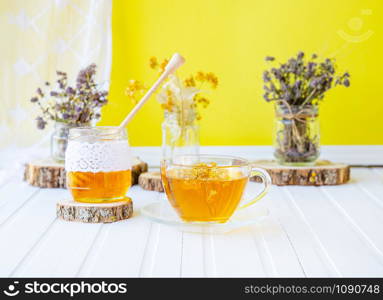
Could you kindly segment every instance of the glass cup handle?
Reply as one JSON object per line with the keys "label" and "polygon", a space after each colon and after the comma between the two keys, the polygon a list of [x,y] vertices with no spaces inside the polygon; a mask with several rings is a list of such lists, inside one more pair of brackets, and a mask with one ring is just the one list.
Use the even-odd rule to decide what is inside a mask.
{"label": "glass cup handle", "polygon": [[251,177],[256,176],[257,176],[261,177],[262,181],[264,184],[264,188],[261,193],[260,193],[253,199],[249,201],[240,207],[239,208],[239,209],[243,209],[248,207],[252,205],[258,201],[265,196],[268,192],[272,183],[271,178],[267,171],[257,168],[252,168],[250,175]]}

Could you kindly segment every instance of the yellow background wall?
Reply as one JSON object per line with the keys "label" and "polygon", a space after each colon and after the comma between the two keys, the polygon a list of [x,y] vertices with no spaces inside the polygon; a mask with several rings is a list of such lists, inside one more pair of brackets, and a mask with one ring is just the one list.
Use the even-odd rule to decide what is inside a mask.
{"label": "yellow background wall", "polygon": [[[101,124],[118,124],[133,106],[123,93],[129,79],[134,78],[150,83],[156,78],[148,66],[148,60],[151,56],[166,57],[177,51],[187,58],[187,64],[178,72],[184,76],[199,70],[214,71],[221,81],[218,90],[212,93],[212,104],[202,112],[201,129],[201,145],[266,145],[272,143],[273,107],[262,99],[263,91],[262,72],[266,66],[263,58],[267,55],[275,56],[282,61],[302,50],[308,53],[316,53],[321,56],[336,57],[339,70],[351,72],[351,88],[339,87],[329,92],[321,106],[322,144],[383,144],[383,0],[324,0],[318,1],[298,0],[113,0],[113,60],[110,103],[105,109]],[[162,111],[154,96],[129,126],[130,138],[133,145],[161,145]]]}

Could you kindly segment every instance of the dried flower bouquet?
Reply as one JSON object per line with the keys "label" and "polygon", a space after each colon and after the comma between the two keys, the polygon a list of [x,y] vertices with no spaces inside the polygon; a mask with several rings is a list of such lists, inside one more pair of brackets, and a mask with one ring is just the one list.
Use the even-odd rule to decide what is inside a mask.
{"label": "dried flower bouquet", "polygon": [[[273,67],[263,73],[264,89],[265,93],[263,98],[268,102],[274,102],[276,113],[275,156],[280,163],[285,164],[303,164],[315,162],[319,155],[319,135],[318,112],[318,106],[320,102],[324,97],[327,91],[338,85],[342,85],[346,87],[350,86],[350,76],[348,72],[338,75],[336,72],[335,60],[327,58],[320,63],[316,54],[313,54],[310,59],[306,59],[304,52],[299,52],[296,57],[292,57],[286,63],[280,63],[278,67]],[[275,63],[275,58],[268,56],[265,60],[270,63]]]}
{"label": "dried flower bouquet", "polygon": [[[206,108],[211,101],[204,95],[206,92],[206,88],[216,89],[218,85],[218,78],[211,72],[204,72],[200,71],[184,79],[182,79],[176,74],[169,76],[169,80],[162,86],[160,91],[157,95],[157,99],[165,113],[165,116],[173,116],[180,126],[190,125],[196,120],[200,120],[201,116],[198,108],[201,107]],[[145,84],[137,80],[130,80],[126,89],[126,94],[133,102],[137,102],[144,94],[146,90]],[[150,68],[161,74],[168,62],[168,59],[165,59],[160,63],[156,57],[151,57],[149,63]]]}
{"label": "dried flower bouquet", "polygon": [[50,82],[46,82],[43,88],[38,88],[35,95],[29,100],[33,103],[37,104],[41,110],[41,115],[36,118],[38,129],[44,129],[49,121],[55,121],[55,129],[51,139],[51,156],[57,161],[64,161],[69,129],[73,127],[84,126],[90,126],[93,121],[97,121],[100,117],[100,110],[107,102],[108,91],[100,89],[99,84],[95,82],[96,69],[96,65],[92,64],[79,72],[74,87],[68,84],[68,78],[67,73],[60,71],[56,72],[57,78],[55,87]]}

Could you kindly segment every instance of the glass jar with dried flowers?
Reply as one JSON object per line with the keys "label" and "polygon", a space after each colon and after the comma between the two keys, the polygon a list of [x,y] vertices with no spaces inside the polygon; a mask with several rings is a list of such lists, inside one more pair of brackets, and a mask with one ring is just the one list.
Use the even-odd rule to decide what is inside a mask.
{"label": "glass jar with dried flowers", "polygon": [[[218,85],[218,79],[213,73],[200,71],[182,80],[178,75],[171,75],[157,94],[157,99],[161,105],[161,107],[164,111],[164,120],[162,124],[162,146],[163,158],[171,158],[176,155],[195,154],[199,154],[199,127],[197,123],[201,118],[199,108],[206,108],[211,101],[203,95],[209,87],[211,89],[216,89]],[[126,92],[130,99],[136,102],[142,97],[146,89],[142,83],[136,80],[130,80]],[[150,60],[150,68],[161,74],[168,62],[167,58],[160,62],[154,56]]]}
{"label": "glass jar with dried flowers", "polygon": [[99,89],[99,85],[95,82],[96,68],[96,64],[92,64],[79,72],[76,81],[76,87],[72,87],[68,83],[67,73],[58,71],[56,73],[58,77],[57,82],[57,87],[53,88],[49,82],[46,82],[44,88],[38,88],[36,94],[30,101],[37,104],[41,108],[42,115],[36,118],[38,129],[45,129],[48,120],[55,121],[54,130],[51,139],[51,155],[54,160],[62,163],[65,159],[65,152],[67,147],[68,139],[69,129],[75,127],[89,126],[100,118],[100,108],[106,104],[108,92]]}
{"label": "glass jar with dried flowers", "polygon": [[[323,99],[326,92],[337,85],[350,86],[349,73],[346,72],[337,76],[336,71],[335,59],[327,59],[321,62],[317,62],[317,55],[313,54],[310,60],[306,60],[303,52],[299,52],[296,57],[290,58],[287,62],[279,64],[279,67],[274,67],[264,72],[263,77],[265,94],[264,99],[268,102],[275,102],[275,127],[274,144],[275,150],[274,155],[278,162],[285,165],[306,165],[313,164],[319,156],[320,141],[319,120],[319,103]],[[276,58],[268,56],[265,61],[273,63]]]}

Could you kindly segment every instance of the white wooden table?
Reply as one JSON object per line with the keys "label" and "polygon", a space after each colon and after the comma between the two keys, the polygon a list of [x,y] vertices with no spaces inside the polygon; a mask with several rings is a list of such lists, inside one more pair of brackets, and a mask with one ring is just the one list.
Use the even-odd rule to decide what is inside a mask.
{"label": "white wooden table", "polygon": [[[41,189],[30,186],[20,180],[20,176],[14,176],[4,181],[0,187],[0,277],[40,276],[53,277],[59,276],[142,277],[235,277],[244,276],[319,277],[347,276],[356,277],[383,276],[383,168],[352,168],[352,181],[348,185],[325,187],[272,187],[271,192],[261,201],[272,213],[260,224],[224,235],[204,235],[181,232],[174,228],[150,222],[138,213],[131,219],[111,224],[93,224],[69,223],[56,219],[55,207],[57,200],[70,196],[66,190],[54,189]],[[155,201],[166,201],[164,194],[145,191],[135,185],[128,193],[133,198],[136,211],[143,205]],[[250,151],[249,147],[236,147],[235,151],[231,148],[220,147],[216,148],[205,148],[206,152],[238,154],[252,158],[262,152]],[[156,163],[156,149],[136,148],[135,153],[152,163]],[[327,152],[328,156],[336,155],[337,151]],[[250,188],[254,187],[256,183],[250,183]]]}

